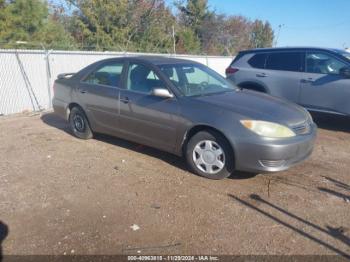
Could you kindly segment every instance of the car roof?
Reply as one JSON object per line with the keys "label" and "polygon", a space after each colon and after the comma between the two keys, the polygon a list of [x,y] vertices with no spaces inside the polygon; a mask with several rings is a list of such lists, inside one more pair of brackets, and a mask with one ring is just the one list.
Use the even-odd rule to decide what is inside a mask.
{"label": "car roof", "polygon": [[107,59],[99,61],[99,63],[104,62],[113,61],[121,59],[137,60],[137,61],[149,63],[156,65],[160,65],[179,64],[198,64],[198,63],[192,60],[181,59],[177,58],[163,56],[147,55],[143,55],[139,56],[128,56],[112,58]]}
{"label": "car roof", "polygon": [[258,48],[254,49],[246,50],[241,51],[241,53],[262,53],[269,52],[288,51],[303,51],[307,50],[318,51],[326,51],[339,53],[344,51],[340,49],[331,48],[313,47],[276,47],[274,48]]}

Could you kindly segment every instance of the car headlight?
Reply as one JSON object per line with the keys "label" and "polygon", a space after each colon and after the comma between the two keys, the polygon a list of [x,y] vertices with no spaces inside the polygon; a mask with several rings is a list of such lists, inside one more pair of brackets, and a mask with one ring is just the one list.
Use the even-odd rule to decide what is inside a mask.
{"label": "car headlight", "polygon": [[296,136],[296,134],[289,128],[285,126],[276,123],[263,121],[251,120],[241,120],[242,125],[246,127],[248,129],[261,136],[272,138],[287,138]]}

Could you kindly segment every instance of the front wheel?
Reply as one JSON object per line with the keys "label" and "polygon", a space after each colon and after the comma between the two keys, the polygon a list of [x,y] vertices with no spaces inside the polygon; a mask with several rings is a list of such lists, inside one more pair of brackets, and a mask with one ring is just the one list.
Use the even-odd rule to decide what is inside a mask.
{"label": "front wheel", "polygon": [[219,133],[212,131],[201,131],[194,135],[190,140],[187,145],[186,150],[186,157],[187,161],[193,172],[201,176],[211,179],[222,179],[226,178],[230,176],[234,169],[234,164],[232,151],[227,141]]}
{"label": "front wheel", "polygon": [[73,107],[70,112],[69,119],[70,128],[75,136],[81,139],[91,139],[93,136],[89,123],[86,116],[84,112],[81,108],[77,107]]}

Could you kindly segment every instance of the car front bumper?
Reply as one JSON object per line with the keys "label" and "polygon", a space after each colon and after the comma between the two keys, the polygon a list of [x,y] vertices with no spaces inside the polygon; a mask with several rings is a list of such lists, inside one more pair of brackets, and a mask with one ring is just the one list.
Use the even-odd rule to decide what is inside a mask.
{"label": "car front bumper", "polygon": [[290,139],[278,140],[269,140],[258,137],[254,139],[240,140],[235,146],[235,158],[236,170],[255,173],[276,172],[285,170],[296,164],[301,162],[308,158],[312,153],[317,133],[317,125],[312,124],[310,132],[304,135],[299,135]]}

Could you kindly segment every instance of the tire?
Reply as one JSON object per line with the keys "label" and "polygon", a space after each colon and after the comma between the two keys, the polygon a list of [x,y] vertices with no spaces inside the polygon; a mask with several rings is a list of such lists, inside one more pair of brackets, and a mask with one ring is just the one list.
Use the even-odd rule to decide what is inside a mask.
{"label": "tire", "polygon": [[232,150],[226,139],[218,133],[214,131],[200,131],[191,138],[188,143],[186,147],[186,159],[189,166],[194,173],[207,178],[217,180],[226,178],[230,176],[234,170],[234,158]]}
{"label": "tire", "polygon": [[69,121],[70,127],[74,135],[78,138],[86,140],[89,139],[93,138],[93,134],[86,116],[83,110],[79,107],[73,107],[70,112],[69,119]]}

